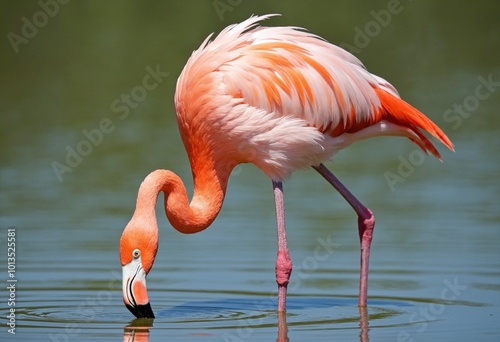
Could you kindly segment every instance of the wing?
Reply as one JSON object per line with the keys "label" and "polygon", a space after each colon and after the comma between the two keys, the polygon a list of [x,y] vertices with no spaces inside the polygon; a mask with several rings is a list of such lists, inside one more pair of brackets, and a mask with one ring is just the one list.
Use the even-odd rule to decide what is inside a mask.
{"label": "wing", "polygon": [[[439,157],[437,150],[418,128],[425,129],[452,149],[451,142],[438,127],[423,114],[399,98],[398,92],[390,83],[379,77],[368,72],[359,59],[341,48],[331,44],[317,36],[295,27],[256,27],[258,22],[271,16],[254,16],[240,23],[227,27],[210,43],[210,35],[198,50],[193,53],[182,74],[190,74],[189,79],[201,81],[208,74],[217,75],[219,90],[235,99],[240,99],[249,105],[265,111],[274,117],[291,117],[305,121],[308,126],[314,127],[321,132],[334,137],[346,133],[354,133],[383,120],[390,121],[391,132],[381,130],[381,134],[408,136],[425,151],[429,151]],[[178,83],[178,92],[193,88],[185,80]]]}
{"label": "wing", "polygon": [[267,17],[254,17],[221,33],[212,44],[222,44],[232,41],[234,54],[231,59],[220,65],[218,70],[224,74],[223,80],[228,92],[235,97],[242,97],[249,104],[280,116],[285,115],[303,119],[310,125],[321,131],[332,133],[338,127],[347,130],[358,122],[374,121],[377,110],[381,104],[374,88],[381,88],[398,97],[397,91],[386,81],[369,73],[355,56],[313,34],[291,27],[260,27],[247,30],[259,19],[268,18]]}

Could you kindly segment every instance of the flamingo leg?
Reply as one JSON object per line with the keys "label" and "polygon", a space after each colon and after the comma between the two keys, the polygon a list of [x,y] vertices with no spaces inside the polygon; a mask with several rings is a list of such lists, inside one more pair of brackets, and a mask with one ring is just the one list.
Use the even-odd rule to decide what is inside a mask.
{"label": "flamingo leg", "polygon": [[346,200],[352,207],[358,216],[358,226],[361,249],[361,262],[360,279],[359,300],[358,305],[361,307],[365,307],[367,303],[368,274],[370,250],[374,227],[375,223],[375,219],[372,212],[359,201],[338,179],[328,168],[322,164],[312,167],[323,176]]}
{"label": "flamingo leg", "polygon": [[286,236],[286,232],[284,208],[283,189],[281,181],[273,181],[273,186],[275,203],[277,227],[278,249],[275,272],[276,272],[276,281],[278,285],[278,312],[284,312],[286,309],[286,299],[287,287],[292,269],[292,264],[289,253]]}

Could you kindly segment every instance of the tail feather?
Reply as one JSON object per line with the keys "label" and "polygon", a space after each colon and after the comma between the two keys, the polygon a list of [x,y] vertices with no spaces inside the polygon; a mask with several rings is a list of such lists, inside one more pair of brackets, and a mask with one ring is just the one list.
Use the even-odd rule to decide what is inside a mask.
{"label": "tail feather", "polygon": [[422,133],[421,129],[426,131],[437,139],[452,151],[454,151],[454,147],[451,141],[439,127],[421,112],[403,100],[379,88],[374,88],[381,102],[383,110],[382,116],[387,120],[401,126],[406,127],[416,134],[417,138],[409,138],[415,143],[425,152],[430,152],[437,158],[441,160],[441,156],[431,141]]}

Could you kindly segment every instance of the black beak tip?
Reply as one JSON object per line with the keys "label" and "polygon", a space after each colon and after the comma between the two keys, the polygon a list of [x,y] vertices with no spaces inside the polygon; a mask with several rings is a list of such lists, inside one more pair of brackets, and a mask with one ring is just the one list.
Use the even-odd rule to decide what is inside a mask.
{"label": "black beak tip", "polygon": [[147,304],[143,305],[131,306],[133,305],[126,305],[126,306],[131,313],[138,318],[155,318],[155,316],[152,310],[150,303],[148,302]]}

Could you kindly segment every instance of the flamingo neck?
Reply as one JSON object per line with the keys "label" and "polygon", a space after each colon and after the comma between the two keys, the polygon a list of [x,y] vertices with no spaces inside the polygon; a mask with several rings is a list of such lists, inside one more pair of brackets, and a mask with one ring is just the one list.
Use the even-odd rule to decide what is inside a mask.
{"label": "flamingo neck", "polygon": [[141,185],[139,191],[135,215],[141,216],[146,215],[147,217],[155,219],[155,208],[159,192],[163,191],[165,196],[165,210],[167,217],[174,228],[180,232],[187,234],[196,233],[207,228],[215,219],[221,209],[224,198],[229,175],[224,173],[218,173],[215,168],[205,167],[200,170],[193,169],[194,185],[194,193],[191,202],[189,203],[187,192],[183,182],[173,171],[159,169],[152,172],[147,176]]}

